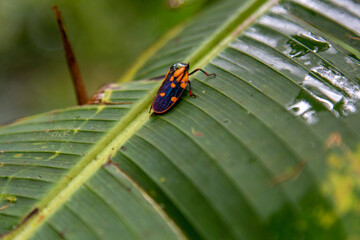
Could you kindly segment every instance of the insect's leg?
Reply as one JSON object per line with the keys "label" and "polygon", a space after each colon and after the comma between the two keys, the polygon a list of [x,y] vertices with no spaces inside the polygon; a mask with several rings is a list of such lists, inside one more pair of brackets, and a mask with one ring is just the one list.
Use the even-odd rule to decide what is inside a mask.
{"label": "insect's leg", "polygon": [[205,75],[209,77],[212,76],[216,77],[216,74],[214,73],[210,74],[199,68],[194,70],[188,75],[191,75],[196,72],[199,71],[203,72]]}
{"label": "insect's leg", "polygon": [[164,78],[168,75],[163,75],[159,76],[148,79],[150,81],[155,81],[164,80]]}
{"label": "insect's leg", "polygon": [[196,95],[192,93],[191,88],[191,82],[189,81],[186,82],[189,84],[189,95],[195,98],[198,97]]}

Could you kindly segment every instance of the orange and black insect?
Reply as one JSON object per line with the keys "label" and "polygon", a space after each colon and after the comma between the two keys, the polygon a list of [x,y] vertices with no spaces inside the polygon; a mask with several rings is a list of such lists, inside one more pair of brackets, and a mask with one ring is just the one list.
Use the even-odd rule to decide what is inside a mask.
{"label": "orange and black insect", "polygon": [[207,76],[217,76],[214,74],[209,74],[201,69],[196,69],[189,73],[189,63],[176,63],[170,68],[160,88],[159,89],[150,109],[153,109],[154,113],[161,114],[165,113],[170,110],[179,99],[183,93],[188,83],[189,85],[189,95],[195,97],[191,90],[191,84],[189,80],[189,76],[198,71],[202,72]]}

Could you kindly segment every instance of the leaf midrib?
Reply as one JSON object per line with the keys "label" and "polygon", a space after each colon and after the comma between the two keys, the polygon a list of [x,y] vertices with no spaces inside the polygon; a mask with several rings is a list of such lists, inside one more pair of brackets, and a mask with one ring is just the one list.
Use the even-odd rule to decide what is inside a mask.
{"label": "leaf midrib", "polygon": [[[102,165],[106,163],[111,156],[139,129],[146,123],[150,116],[148,109],[161,83],[161,81],[141,100],[103,137],[75,167],[69,171],[66,178],[61,179],[59,182],[37,205],[39,212],[17,229],[9,234],[6,238],[25,239],[29,238],[41,225],[48,218],[53,214],[80,188],[83,183],[91,177]],[[191,62],[195,68],[203,67],[212,58],[223,49],[242,31],[266,11],[278,2],[278,0],[269,0],[265,1],[257,0],[245,6],[241,7],[237,13],[225,23],[209,38],[207,42],[202,44],[199,49],[186,59],[187,62]],[[136,70],[140,68],[146,61],[142,61],[128,72],[123,79],[123,81],[129,81],[135,74]],[[167,38],[174,36],[174,30]],[[152,48],[157,50],[159,46]],[[208,54],[208,48],[212,50]],[[149,56],[148,52],[144,56]],[[148,51],[153,53],[155,51]]]}
{"label": "leaf midrib", "polygon": [[149,92],[142,101],[141,101],[103,137],[104,138],[90,150],[89,154],[84,157],[67,175],[70,178],[63,178],[37,206],[40,210],[36,216],[28,221],[16,231],[8,236],[20,239],[25,239],[31,236],[31,235],[44,220],[50,216],[67,201],[80,186],[93,175],[126,140],[131,137],[133,133],[137,131],[149,117],[149,115],[144,106],[146,106],[151,102],[156,89]]}

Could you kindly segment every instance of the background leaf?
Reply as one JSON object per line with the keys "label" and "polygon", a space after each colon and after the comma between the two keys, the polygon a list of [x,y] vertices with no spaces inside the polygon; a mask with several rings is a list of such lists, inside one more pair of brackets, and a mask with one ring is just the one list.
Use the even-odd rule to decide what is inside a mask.
{"label": "background leaf", "polygon": [[[113,238],[121,236],[125,238],[261,239],[288,238],[341,239],[359,237],[359,163],[360,159],[358,113],[360,93],[359,53],[356,48],[360,34],[357,2],[289,0],[277,5],[275,1],[221,1],[209,6],[198,18],[188,23],[163,46],[157,45],[159,51],[142,65],[134,67],[139,69],[134,78],[146,78],[165,73],[170,65],[178,60],[190,62],[194,68],[203,66],[206,71],[216,73],[217,77],[210,79],[198,74],[191,79],[197,99],[186,97],[170,112],[164,115],[148,115],[148,108],[160,83],[153,81],[140,81],[110,86],[105,92],[103,99],[128,104],[76,107],[33,117],[0,129],[2,140],[0,160],[3,164],[0,170],[3,181],[3,203],[0,214],[4,231],[19,222],[36,207],[37,211],[9,236],[41,238]],[[202,22],[209,23],[208,29]]]}

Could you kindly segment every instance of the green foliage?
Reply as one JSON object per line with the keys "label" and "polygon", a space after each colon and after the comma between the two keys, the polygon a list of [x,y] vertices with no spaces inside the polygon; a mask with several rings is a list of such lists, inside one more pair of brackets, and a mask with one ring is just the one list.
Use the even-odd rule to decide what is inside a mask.
{"label": "green foliage", "polygon": [[145,1],[141,0],[124,0],[120,1],[108,0],[91,2],[84,0],[69,1],[39,0],[1,0],[0,5],[0,100],[0,112],[5,113],[0,115],[0,125],[18,118],[55,109],[74,105],[76,102],[70,76],[67,68],[60,36],[55,17],[51,8],[54,4],[58,5],[63,14],[67,30],[89,92],[92,93],[104,83],[115,82],[147,47],[164,33],[179,23],[194,15],[203,4],[204,0],[196,0],[180,9],[171,9],[167,7],[164,0]]}
{"label": "green foliage", "polygon": [[192,68],[203,67],[206,71],[216,73],[217,77],[210,79],[197,73],[192,79],[193,89],[198,98],[184,97],[174,110],[164,115],[149,115],[148,109],[161,82],[144,80],[109,85],[103,94],[103,100],[118,103],[114,105],[92,105],[63,109],[27,118],[0,129],[0,174],[1,187],[0,225],[2,233],[11,232],[5,237],[43,239],[141,238],[166,239],[180,238],[203,239],[358,239],[360,235],[359,181],[360,137],[359,119],[360,73],[358,45],[360,17],[357,10],[360,6],[354,2],[294,0],[278,1],[245,1],[229,0],[212,3],[160,46],[153,47],[155,54],[146,60],[140,59],[133,79],[144,79],[166,73],[170,65],[177,61],[190,61]]}

